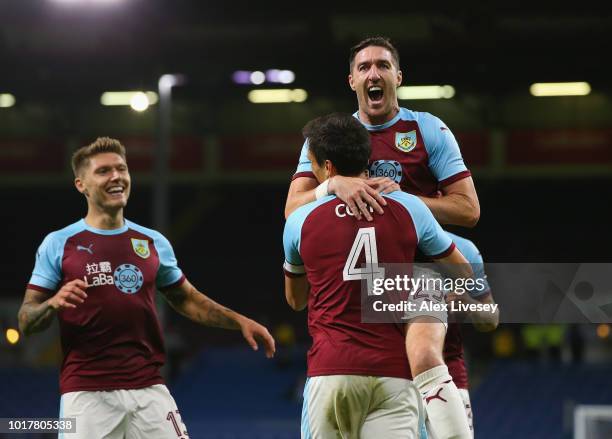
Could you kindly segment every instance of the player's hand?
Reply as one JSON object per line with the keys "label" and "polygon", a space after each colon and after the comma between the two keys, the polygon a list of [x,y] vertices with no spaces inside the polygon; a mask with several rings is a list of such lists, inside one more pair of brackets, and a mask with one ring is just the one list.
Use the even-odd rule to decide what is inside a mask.
{"label": "player's hand", "polygon": [[387,177],[376,177],[368,179],[368,184],[372,185],[379,193],[388,194],[392,192],[401,190],[400,185],[393,180]]}
{"label": "player's hand", "polygon": [[49,305],[56,310],[71,308],[76,308],[78,304],[83,304],[88,295],[85,292],[87,285],[82,279],[75,279],[62,286],[56,294],[48,300]]}
{"label": "player's hand", "polygon": [[248,318],[244,318],[239,322],[241,331],[243,336],[254,351],[258,351],[258,345],[257,340],[261,341],[264,346],[267,358],[273,358],[275,351],[275,340],[264,326]]}
{"label": "player's hand", "polygon": [[381,206],[387,206],[386,200],[382,197],[377,189],[379,183],[374,182],[356,177],[348,177],[336,175],[330,179],[328,187],[328,192],[334,194],[348,205],[347,206],[357,219],[361,219],[362,215],[369,221],[374,220],[370,212],[370,208],[380,214],[384,214]]}
{"label": "player's hand", "polygon": [[454,306],[455,310],[451,310],[449,305],[449,317],[451,316],[456,321],[460,321],[464,320],[467,316],[467,312],[463,311],[459,311],[460,307],[457,305],[468,302],[466,295],[466,293],[460,295],[453,292],[449,292],[451,293],[446,294],[445,299],[446,303],[450,305],[452,301],[458,304]]}

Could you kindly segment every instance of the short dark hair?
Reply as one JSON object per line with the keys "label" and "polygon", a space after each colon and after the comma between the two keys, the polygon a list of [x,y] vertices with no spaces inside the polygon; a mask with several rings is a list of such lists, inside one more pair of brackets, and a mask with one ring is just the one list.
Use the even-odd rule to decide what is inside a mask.
{"label": "short dark hair", "polygon": [[121,156],[126,161],[126,152],[125,148],[118,140],[107,137],[99,137],[92,143],[86,146],[79,148],[72,156],[71,164],[75,177],[77,177],[82,169],[89,165],[90,158],[101,153],[115,153]]}
{"label": "short dark hair", "polygon": [[382,47],[390,51],[395,62],[395,66],[399,71],[400,61],[399,52],[392,43],[390,39],[386,37],[380,36],[375,36],[373,37],[369,37],[361,41],[355,45],[350,49],[349,65],[350,71],[352,71],[355,57],[357,53],[367,47],[374,46]]}
{"label": "short dark hair", "polygon": [[356,118],[348,114],[342,113],[333,113],[312,120],[306,124],[302,131],[304,137],[308,142],[308,147],[319,166],[323,166],[325,160],[330,160],[340,175],[353,176],[359,175],[367,168],[369,159],[371,154],[370,137],[368,132]]}

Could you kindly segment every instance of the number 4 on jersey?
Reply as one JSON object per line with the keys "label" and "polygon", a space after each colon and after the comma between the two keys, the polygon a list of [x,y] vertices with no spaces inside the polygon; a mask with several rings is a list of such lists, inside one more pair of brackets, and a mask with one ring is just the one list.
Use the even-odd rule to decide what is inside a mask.
{"label": "number 4 on jersey", "polygon": [[[385,270],[378,265],[378,257],[375,231],[375,227],[359,228],[343,270],[343,281],[367,279],[368,295],[373,295],[374,279],[380,278],[384,278]],[[357,267],[362,251],[365,253],[365,266],[361,267]]]}

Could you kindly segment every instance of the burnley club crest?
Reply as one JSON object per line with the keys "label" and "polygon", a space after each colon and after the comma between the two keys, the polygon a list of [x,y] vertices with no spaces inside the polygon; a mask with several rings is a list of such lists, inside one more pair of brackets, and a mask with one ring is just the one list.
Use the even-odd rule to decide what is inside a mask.
{"label": "burnley club crest", "polygon": [[137,239],[131,238],[132,246],[135,253],[139,256],[144,259],[148,258],[150,255],[149,242],[146,240]]}
{"label": "burnley club crest", "polygon": [[397,132],[395,138],[395,146],[400,150],[404,152],[410,152],[416,147],[417,143],[417,138],[416,129],[406,133]]}

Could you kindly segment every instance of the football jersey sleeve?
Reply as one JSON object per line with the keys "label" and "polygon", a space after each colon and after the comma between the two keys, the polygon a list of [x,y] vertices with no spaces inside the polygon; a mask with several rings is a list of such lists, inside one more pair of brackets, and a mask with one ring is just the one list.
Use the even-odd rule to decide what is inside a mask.
{"label": "football jersey sleeve", "polygon": [[292,178],[292,180],[300,177],[304,177],[315,178],[314,174],[312,170],[311,162],[307,155],[308,151],[308,140],[305,140],[301,151],[297,168]]}
{"label": "football jersey sleeve", "polygon": [[57,233],[49,233],[45,238],[37,250],[34,269],[31,277],[28,283],[28,288],[48,290],[55,291],[62,279],[62,261],[65,243],[65,240],[58,236]]}
{"label": "football jersey sleeve", "polygon": [[154,244],[159,256],[159,266],[156,278],[156,284],[158,288],[165,288],[177,283],[184,278],[183,274],[179,267],[172,247],[169,241],[162,234],[157,234],[154,237]]}
{"label": "football jersey sleeve", "polygon": [[426,255],[436,259],[447,256],[454,250],[455,246],[452,240],[444,231],[435,219],[428,207],[416,196],[400,191],[396,191],[386,196],[397,201],[404,206],[410,215],[414,224],[418,241],[418,248]]}
{"label": "football jersey sleeve", "polygon": [[471,265],[474,273],[474,279],[481,279],[479,283],[483,288],[469,289],[468,291],[471,297],[475,298],[483,296],[491,292],[491,290],[484,267],[484,262],[481,254],[478,248],[472,241],[449,232],[446,232],[451,238],[460,252],[461,252]]}
{"label": "football jersey sleeve", "polygon": [[[289,276],[297,276],[305,274],[305,268],[299,252],[299,248],[301,232],[301,226],[304,220],[300,220],[299,209],[291,215],[290,215],[286,222],[283,235],[283,243],[285,258],[283,266],[285,273]],[[293,214],[298,213],[298,215]]]}
{"label": "football jersey sleeve", "polygon": [[429,168],[438,181],[441,186],[446,186],[454,182],[471,175],[464,163],[458,144],[452,132],[440,119],[426,112],[420,125],[425,145],[429,158]]}

